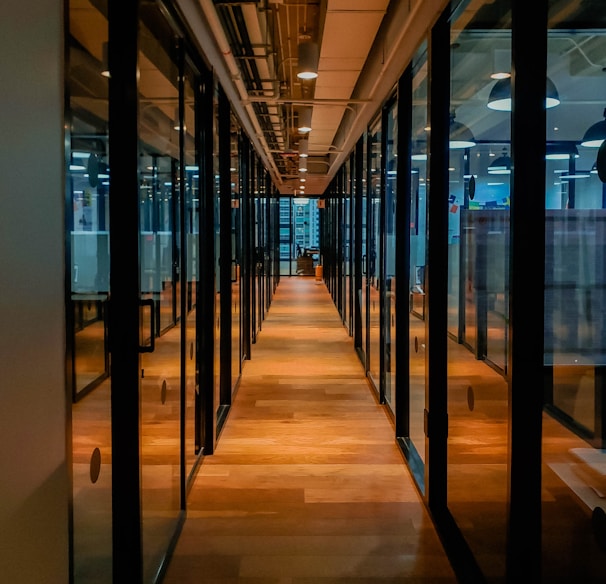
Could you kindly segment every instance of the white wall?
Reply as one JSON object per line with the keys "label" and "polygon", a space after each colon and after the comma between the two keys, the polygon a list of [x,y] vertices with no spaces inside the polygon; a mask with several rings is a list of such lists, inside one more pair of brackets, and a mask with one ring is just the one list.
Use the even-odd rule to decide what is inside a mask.
{"label": "white wall", "polygon": [[14,584],[68,583],[68,478],[66,462],[66,404],[64,366],[65,340],[64,336],[63,179],[63,1],[57,0],[3,0],[0,30],[0,232],[0,581]]}

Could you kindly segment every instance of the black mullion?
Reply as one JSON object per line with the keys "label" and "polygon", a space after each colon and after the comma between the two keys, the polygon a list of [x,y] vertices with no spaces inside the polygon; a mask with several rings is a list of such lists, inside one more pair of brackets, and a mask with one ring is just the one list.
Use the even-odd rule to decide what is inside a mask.
{"label": "black mullion", "polygon": [[[546,124],[545,101],[547,66],[547,1],[535,2],[530,12],[526,2],[512,0],[512,95],[515,105],[512,114],[512,143],[513,163],[510,229],[509,358],[509,477],[507,555],[507,582],[513,582],[523,578],[537,582],[541,581],[541,522],[542,424],[543,392],[539,390],[543,385],[544,323],[545,194],[545,151]],[[516,335],[515,330],[518,324],[524,327],[524,334]],[[535,245],[528,245],[528,233],[533,233]]]}
{"label": "black mullion", "polygon": [[139,260],[139,201],[138,86],[137,82],[138,50],[139,1],[124,3],[119,0],[108,0],[109,26],[109,63],[111,74],[109,82],[109,147],[111,164],[110,217],[110,255],[111,259],[109,328],[112,365],[111,383],[112,453],[112,514],[113,584],[138,584],[143,581],[142,538],[139,377],[140,373],[139,334],[140,279]]}
{"label": "black mullion", "polygon": [[354,318],[354,345],[357,350],[362,351],[362,319],[361,304],[357,301],[358,293],[362,288],[362,221],[363,173],[363,137],[358,140],[355,150],[355,183],[354,198],[355,204],[354,215],[355,219],[354,230],[354,256],[355,260],[354,279]]}
{"label": "black mullion", "polygon": [[251,355],[251,326],[250,303],[251,284],[250,281],[251,268],[250,223],[251,175],[251,154],[250,141],[246,136],[242,136],[241,141],[240,170],[242,178],[242,187],[241,200],[242,216],[241,220],[242,230],[242,241],[241,272],[240,277],[242,296],[241,306],[243,311],[242,318],[242,330],[243,354],[246,359],[250,359]]}
{"label": "black mullion", "polygon": [[[396,282],[402,283],[399,287],[405,291],[410,290],[410,236],[412,187],[411,182],[411,161],[412,111],[412,64],[410,64],[400,79],[398,85],[398,142],[396,208],[395,225],[402,228],[394,229],[396,234],[395,266]],[[395,425],[396,437],[410,438],[410,413],[409,409],[410,397],[410,339],[409,332],[410,322],[409,293],[396,293],[396,342],[394,358],[397,365],[397,371],[395,388],[396,398]]]}
{"label": "black mullion", "polygon": [[200,436],[205,455],[214,453],[216,438],[216,407],[214,395],[215,363],[215,324],[216,315],[215,248],[214,229],[215,202],[214,183],[214,79],[212,71],[204,70],[202,78],[196,119],[201,120],[200,139],[201,164],[200,173],[200,225],[198,241],[198,250],[201,263],[200,268],[200,289],[199,296],[200,304],[197,308],[197,327],[199,374],[198,384],[201,395],[201,420],[202,426]]}
{"label": "black mullion", "polygon": [[178,87],[179,95],[178,99],[179,103],[179,188],[177,189],[179,205],[178,212],[179,212],[180,258],[178,255],[180,306],[180,337],[181,341],[180,358],[181,381],[180,386],[180,462],[181,468],[180,479],[181,509],[186,509],[186,485],[187,481],[186,462],[186,424],[190,421],[186,420],[187,354],[187,316],[188,269],[187,252],[186,206],[185,145],[185,52],[183,42],[180,38],[177,42],[177,55],[179,71]]}
{"label": "black mullion", "polygon": [[250,311],[251,309],[251,340],[252,344],[256,343],[257,335],[257,313],[256,309],[257,297],[257,289],[256,285],[258,276],[257,270],[258,260],[257,235],[257,228],[256,224],[257,218],[257,208],[256,208],[259,189],[259,176],[256,158],[252,163],[253,178],[252,176],[253,186],[251,195],[249,219],[250,226],[249,243],[251,254],[250,260],[251,280]]}
{"label": "black mullion", "polygon": [[443,14],[432,30],[429,48],[429,119],[431,128],[429,170],[430,188],[427,201],[428,208],[427,227],[428,232],[426,281],[427,285],[427,324],[426,377],[428,389],[425,432],[427,437],[426,494],[428,504],[431,510],[443,510],[446,506],[446,490],[447,464],[446,439],[448,430],[447,407],[447,287],[448,245],[448,208],[447,204],[449,191],[448,176],[449,155],[448,148],[449,141],[450,49],[450,29],[446,14]]}
{"label": "black mullion", "polygon": [[232,255],[231,236],[231,117],[231,107],[224,90],[220,86],[219,91],[219,200],[220,230],[219,244],[220,286],[220,328],[221,332],[220,345],[220,407],[231,405],[231,351],[232,347],[231,288],[231,259]]}
{"label": "black mullion", "polygon": [[386,328],[389,324],[385,316],[386,302],[386,211],[386,185],[387,169],[386,165],[388,137],[387,133],[389,112],[394,102],[393,96],[383,108],[381,119],[381,164],[379,206],[379,254],[380,261],[378,267],[379,301],[379,392],[381,403],[386,403],[386,362],[385,358],[386,338]]}

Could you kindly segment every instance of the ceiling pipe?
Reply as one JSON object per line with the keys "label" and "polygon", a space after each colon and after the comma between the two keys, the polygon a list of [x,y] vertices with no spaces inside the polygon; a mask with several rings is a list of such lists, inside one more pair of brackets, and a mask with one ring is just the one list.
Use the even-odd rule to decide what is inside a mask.
{"label": "ceiling pipe", "polygon": [[[246,27],[255,57],[255,62],[262,82],[263,92],[263,97],[256,101],[262,102],[267,105],[270,121],[278,142],[284,145],[285,139],[282,130],[278,109],[273,100],[277,97],[276,88],[277,82],[276,66],[274,62],[274,57],[267,52],[268,40],[268,33],[267,19],[263,20],[258,17],[262,14],[267,15],[266,11],[258,12],[256,5],[242,5],[241,8]],[[257,47],[264,47],[262,54],[257,54]],[[269,106],[274,103],[274,107]]]}
{"label": "ceiling pipe", "polygon": [[282,178],[273,158],[268,155],[269,148],[266,142],[263,131],[259,125],[253,106],[248,99],[248,92],[241,78],[237,64],[219,20],[212,0],[176,0],[185,20],[190,26],[193,35],[218,78],[243,126],[256,148],[257,152],[275,181],[278,185],[282,183]]}

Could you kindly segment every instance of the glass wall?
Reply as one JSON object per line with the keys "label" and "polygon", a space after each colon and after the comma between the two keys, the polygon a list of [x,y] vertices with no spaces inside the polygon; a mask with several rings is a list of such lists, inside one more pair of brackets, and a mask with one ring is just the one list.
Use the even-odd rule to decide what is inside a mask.
{"label": "glass wall", "polygon": [[357,148],[356,177],[356,191],[355,196],[357,209],[356,216],[359,221],[355,227],[356,236],[360,239],[359,248],[359,254],[356,260],[356,269],[358,273],[356,295],[357,309],[360,315],[359,328],[359,335],[356,331],[356,348],[366,372],[368,368],[368,317],[369,279],[368,208],[367,178],[369,165],[368,144],[368,137],[365,133],[360,140],[361,148]]}
{"label": "glass wall", "polygon": [[[408,411],[410,444],[408,445],[412,468],[418,468],[419,462],[425,463],[425,427],[424,415],[426,399],[426,320],[425,316],[427,248],[427,200],[429,183],[428,178],[428,73],[427,48],[425,42],[416,53],[413,60],[412,73],[412,99],[411,126],[412,130],[411,151],[410,201],[409,261],[410,270],[408,276],[408,297],[409,317],[408,321],[409,355],[409,396]],[[422,470],[415,475],[420,483],[425,478]]]}
{"label": "glass wall", "polygon": [[353,333],[352,305],[351,301],[352,285],[352,262],[353,244],[352,237],[353,233],[352,226],[352,184],[351,167],[352,161],[349,157],[342,170],[343,174],[342,218],[342,308],[342,319],[350,335]]}
{"label": "glass wall", "polygon": [[179,98],[179,61],[174,49],[174,32],[160,16],[157,8],[141,13],[139,58],[140,224],[140,275],[142,318],[142,342],[154,349],[141,355],[140,405],[141,427],[141,489],[143,565],[145,582],[154,581],[176,532],[182,506],[181,493],[180,439],[181,427],[181,355],[184,349],[181,326],[185,326],[181,313],[181,268],[186,269],[182,244],[182,207],[185,203],[182,188],[185,166],[181,139],[191,141],[195,122]]}
{"label": "glass wall", "polygon": [[385,174],[385,183],[384,204],[385,208],[384,263],[385,274],[383,280],[385,302],[384,307],[385,315],[383,319],[385,330],[384,358],[385,378],[384,397],[392,412],[395,412],[395,405],[396,397],[395,390],[396,368],[396,360],[391,357],[395,356],[396,344],[396,311],[395,296],[396,227],[395,215],[397,200],[397,172],[396,168],[398,151],[397,136],[398,127],[397,112],[397,100],[394,99],[386,113],[385,143],[386,147],[384,156]]}
{"label": "glass wall", "polygon": [[[221,285],[220,244],[221,226],[220,217],[220,180],[219,147],[220,142],[219,135],[219,85],[215,82],[213,102],[213,169],[214,203],[213,207],[214,221],[214,275],[215,283],[214,358],[214,396],[213,403],[215,410],[215,420],[221,419],[221,338],[222,334],[221,327]],[[220,429],[220,425],[217,421],[217,434]]]}
{"label": "glass wall", "polygon": [[291,198],[284,196],[279,199],[279,247],[280,269],[280,274],[290,276],[296,272],[296,260],[301,254],[301,248],[294,245],[292,210]]}
{"label": "glass wall", "polygon": [[606,563],[604,559],[606,526],[603,493],[603,475],[605,466],[603,393],[606,338],[604,319],[606,273],[603,252],[606,241],[606,211],[604,159],[604,74],[606,42],[606,14],[602,7],[588,3],[566,3],[568,10],[563,10],[559,2],[551,1],[547,71],[548,87],[562,102],[547,111],[545,286],[545,370],[547,379],[545,413],[543,423],[543,568],[545,582],[568,581],[599,582],[606,580]]}
{"label": "glass wall", "polygon": [[[141,528],[144,581],[154,581],[160,571],[182,516],[185,478],[194,469],[202,438],[196,435],[197,363],[196,304],[199,275],[198,241],[199,225],[199,170],[196,156],[194,93],[197,74],[159,6],[141,10],[138,85],[139,191],[137,199],[139,223],[131,226],[139,232],[140,332],[140,419],[132,418],[133,427],[140,423],[140,480]],[[70,383],[74,400],[72,418],[73,470],[73,540],[72,551],[74,582],[112,582],[112,514],[116,513],[112,493],[111,394],[110,390],[107,304],[110,276],[109,221],[110,157],[108,146],[108,16],[96,3],[70,6],[68,45],[70,51],[68,81],[69,165],[66,206],[67,251],[72,283],[67,329],[72,353]],[[185,418],[180,414],[184,403]]]}
{"label": "glass wall", "polygon": [[261,170],[259,177],[259,190],[255,202],[255,218],[256,222],[255,227],[256,273],[256,288],[257,294],[256,311],[256,315],[257,330],[261,330],[265,312],[265,300],[266,296],[265,283],[268,267],[268,250],[266,249],[267,239],[267,199],[266,186],[263,179],[265,173]]}
{"label": "glass wall", "polygon": [[278,208],[279,232],[279,262],[281,275],[315,275],[314,269],[320,262],[320,223],[317,198],[300,196],[295,197],[285,196],[277,197],[275,201]]}
{"label": "glass wall", "polygon": [[239,381],[242,368],[242,363],[241,278],[242,236],[241,209],[242,187],[241,183],[239,142],[240,140],[239,125],[236,118],[232,116],[230,167],[231,179],[231,293],[232,351],[232,391]]}
{"label": "glass wall", "polygon": [[109,353],[107,343],[109,280],[109,180],[107,47],[108,25],[106,15],[95,3],[83,2],[76,8],[71,2],[69,6],[69,28],[66,41],[69,53],[69,67],[67,78],[68,109],[66,113],[68,172],[66,179],[66,222],[67,262],[71,276],[67,315],[67,340],[71,348],[67,377],[73,399],[71,420],[72,464],[72,555],[74,584],[111,582],[113,565],[112,550],[112,466],[111,411],[109,375]]}
{"label": "glass wall", "polygon": [[367,201],[366,213],[368,235],[367,252],[368,256],[367,289],[367,322],[369,338],[367,367],[370,379],[378,394],[380,387],[380,283],[382,259],[381,232],[381,190],[382,186],[381,157],[382,137],[381,116],[370,126],[368,138]]}
{"label": "glass wall", "polygon": [[[490,93],[496,82],[494,75],[509,75],[511,58],[511,14],[508,0],[496,0],[490,8],[473,14],[465,12],[451,23],[450,67],[451,73],[448,183],[448,339],[447,350],[448,464],[447,491],[448,507],[482,571],[492,581],[501,581],[505,574],[508,486],[508,385],[502,373],[505,362],[504,332],[506,324],[509,203],[510,143],[510,110],[494,108],[490,101]],[[494,358],[502,372],[488,365],[488,336],[493,337]]]}
{"label": "glass wall", "polygon": [[182,310],[186,324],[184,349],[185,353],[184,382],[186,413],[184,422],[186,439],[185,448],[188,479],[193,479],[193,472],[203,443],[200,424],[201,397],[198,383],[199,361],[197,331],[197,311],[200,274],[199,242],[200,230],[200,175],[197,146],[194,137],[198,125],[195,114],[195,93],[194,88],[197,75],[194,67],[186,63],[182,86],[182,101],[180,108],[183,114],[182,152],[183,162],[182,173],[179,179],[182,183],[183,202],[182,211],[184,261],[182,280],[186,288],[181,299]]}

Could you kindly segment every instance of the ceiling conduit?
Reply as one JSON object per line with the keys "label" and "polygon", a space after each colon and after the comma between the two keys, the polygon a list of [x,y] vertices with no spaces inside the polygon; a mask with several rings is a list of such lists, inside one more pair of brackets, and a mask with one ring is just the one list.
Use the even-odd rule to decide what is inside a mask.
{"label": "ceiling conduit", "polygon": [[271,104],[272,99],[277,96],[277,86],[278,82],[275,67],[274,58],[268,54],[268,46],[269,44],[267,19],[261,19],[260,17],[267,14],[267,11],[259,13],[254,5],[243,5],[242,10],[251,43],[255,56],[259,56],[256,60],[258,70],[263,90],[263,96],[267,98],[268,110],[273,131],[276,133],[277,140],[280,146],[284,147],[284,138],[282,134],[282,127],[278,110],[276,106]]}
{"label": "ceiling conduit", "polygon": [[252,104],[248,100],[248,92],[243,82],[235,59],[218,18],[215,8],[211,0],[177,0],[178,5],[190,27],[193,34],[214,70],[223,88],[230,99],[232,107],[249,135],[272,178],[278,185],[282,183],[281,176],[272,157],[267,155],[270,149],[266,141]]}

